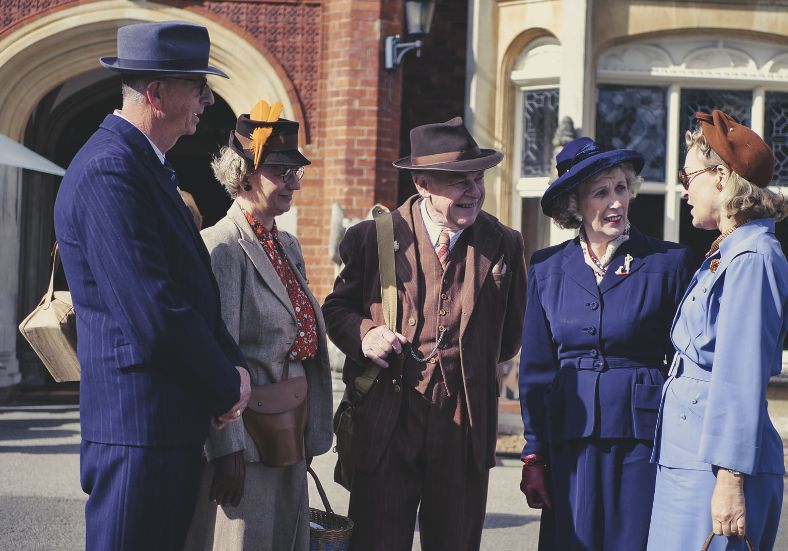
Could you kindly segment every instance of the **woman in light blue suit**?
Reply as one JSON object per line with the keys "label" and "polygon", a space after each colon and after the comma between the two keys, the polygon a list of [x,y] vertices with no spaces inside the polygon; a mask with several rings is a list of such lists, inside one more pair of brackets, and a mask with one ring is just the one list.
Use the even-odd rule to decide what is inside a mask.
{"label": "woman in light blue suit", "polygon": [[664,388],[654,453],[658,468],[648,550],[699,549],[710,532],[723,536],[713,539],[710,550],[746,550],[743,535],[748,537],[757,551],[772,551],[777,533],[783,494],[783,449],[781,439],[769,419],[765,394],[769,378],[781,371],[782,348],[788,326],[788,265],[774,232],[776,223],[788,214],[785,198],[766,189],[774,172],[774,154],[758,135],[719,110],[712,114],[696,113],[700,127],[686,136],[688,150],[684,168],[679,171],[695,227],[722,232],[692,280],[672,326],[671,336],[677,353]]}
{"label": "woman in light blue suit", "polygon": [[644,157],[632,150],[607,151],[587,137],[569,142],[557,157],[558,179],[551,184],[542,200],[543,211],[561,226],[581,229],[577,238],[535,253],[530,264],[520,369],[520,396],[526,441],[521,488],[532,508],[543,508],[539,547],[543,551],[643,551],[646,545],[656,467],[649,462],[662,384],[673,352],[668,336],[671,321],[694,267],[688,247],[647,237],[628,223],[628,205],[638,186]]}

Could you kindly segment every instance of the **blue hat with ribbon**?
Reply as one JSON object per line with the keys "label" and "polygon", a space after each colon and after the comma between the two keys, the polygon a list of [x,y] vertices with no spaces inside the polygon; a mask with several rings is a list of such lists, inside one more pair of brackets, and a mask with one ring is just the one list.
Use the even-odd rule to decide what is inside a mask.
{"label": "blue hat with ribbon", "polygon": [[133,24],[119,28],[117,34],[117,57],[101,57],[100,62],[103,67],[113,71],[132,74],[152,74],[175,73],[211,74],[229,78],[223,71],[208,65],[210,46],[210,39],[207,29],[203,26],[177,21]]}
{"label": "blue hat with ribbon", "polygon": [[631,163],[638,175],[644,166],[644,157],[636,151],[627,149],[615,150],[607,150],[590,138],[582,137],[576,139],[565,145],[556,157],[556,166],[559,177],[549,185],[541,200],[542,209],[545,215],[552,216],[555,199],[575,188],[596,174],[605,170],[626,162]]}

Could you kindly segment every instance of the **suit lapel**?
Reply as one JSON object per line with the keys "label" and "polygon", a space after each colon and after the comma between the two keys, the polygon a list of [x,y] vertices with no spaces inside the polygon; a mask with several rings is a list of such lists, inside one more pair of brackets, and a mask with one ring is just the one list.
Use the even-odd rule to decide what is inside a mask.
{"label": "suit lapel", "polygon": [[[467,244],[466,263],[462,294],[460,299],[463,313],[460,324],[460,340],[462,338],[476,304],[479,293],[491,269],[493,263],[497,261],[496,255],[499,255],[502,232],[488,221],[484,213],[480,213],[475,223],[467,230],[474,232]],[[509,268],[514,270],[514,265]]]}
{"label": "suit lapel", "polygon": [[[288,262],[293,270],[298,281],[311,304],[316,314],[316,319],[318,328],[318,335],[321,340],[325,334],[325,322],[321,316],[316,313],[320,311],[320,306],[317,302],[313,294],[309,289],[308,285],[308,281],[304,276],[305,270],[303,264],[303,258],[294,238],[287,234],[280,233],[280,240],[285,250]],[[294,261],[298,258],[298,262]]]}
{"label": "suit lapel", "polygon": [[171,171],[162,164],[145,135],[137,128],[123,118],[113,115],[108,115],[100,126],[120,135],[125,142],[139,155],[146,169],[150,171],[155,181],[155,186],[159,188],[177,214],[175,218],[180,220],[173,225],[183,227],[197,246],[198,253],[202,261],[211,269],[210,258],[194,223],[194,219],[171,180]]}
{"label": "suit lapel", "polygon": [[595,298],[599,298],[599,290],[592,269],[586,264],[578,238],[575,238],[572,242],[568,244],[564,251],[564,259],[562,265],[563,272],[579,286],[584,289]]}
{"label": "suit lapel", "polygon": [[274,295],[276,296],[295,320],[295,313],[290,299],[285,287],[267,255],[237,204],[233,203],[228,211],[228,216],[238,228],[241,234],[239,243],[258,273]]}
{"label": "suit lapel", "polygon": [[[643,268],[646,262],[645,238],[633,225],[630,230],[630,238],[618,248],[610,262],[608,269],[599,286],[600,293],[603,295],[633,276],[633,274]],[[631,255],[633,259],[630,264],[629,275],[619,275],[614,273],[625,266],[625,258],[627,254]]]}
{"label": "suit lapel", "polygon": [[404,320],[413,317],[411,313],[416,309],[418,292],[417,269],[417,258],[416,245],[414,237],[414,223],[413,208],[418,208],[418,199],[409,201],[391,214],[394,227],[395,247],[395,270],[397,278],[402,284],[404,299],[402,306],[402,323],[400,329],[403,335],[411,339],[415,336],[415,328],[405,323]]}

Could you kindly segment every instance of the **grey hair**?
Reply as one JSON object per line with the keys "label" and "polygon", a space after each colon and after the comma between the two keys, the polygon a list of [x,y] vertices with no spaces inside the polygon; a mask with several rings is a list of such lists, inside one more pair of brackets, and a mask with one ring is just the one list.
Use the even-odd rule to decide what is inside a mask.
{"label": "grey hair", "polygon": [[233,149],[227,146],[223,146],[220,150],[219,155],[214,158],[211,163],[211,167],[216,178],[222,185],[229,196],[234,199],[239,193],[245,180],[252,174],[251,165],[246,159],[237,154]]}
{"label": "grey hair", "polygon": [[556,225],[564,229],[579,229],[582,225],[582,218],[580,211],[579,191],[581,186],[607,176],[617,168],[621,168],[624,173],[631,200],[635,198],[643,182],[643,178],[637,174],[632,163],[627,162],[616,165],[594,175],[571,190],[555,198],[548,206],[548,211],[552,213],[551,217]]}
{"label": "grey hair", "polygon": [[720,206],[722,211],[728,218],[732,218],[739,224],[751,219],[764,218],[774,218],[778,222],[788,217],[788,208],[785,197],[768,189],[756,186],[732,170],[728,164],[711,148],[703,134],[702,128],[699,127],[692,131],[686,131],[685,140],[687,151],[696,146],[700,152],[700,156],[705,167],[725,166],[728,170],[728,177],[722,182],[723,186],[720,195]]}
{"label": "grey hair", "polygon": [[122,98],[124,102],[139,103],[144,103],[146,100],[145,92],[148,85],[153,79],[149,76],[131,75],[123,75],[122,80]]}

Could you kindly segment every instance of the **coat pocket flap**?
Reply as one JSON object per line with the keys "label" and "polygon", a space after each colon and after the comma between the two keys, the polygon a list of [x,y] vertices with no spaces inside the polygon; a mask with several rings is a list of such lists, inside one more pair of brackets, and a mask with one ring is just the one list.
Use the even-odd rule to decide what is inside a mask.
{"label": "coat pocket flap", "polygon": [[307,393],[307,380],[305,376],[299,376],[277,383],[256,386],[252,387],[251,397],[248,406],[249,409],[257,413],[270,414],[282,413],[293,410],[306,399]]}
{"label": "coat pocket flap", "polygon": [[633,401],[635,408],[645,410],[658,410],[660,404],[662,385],[640,384],[635,384]]}

